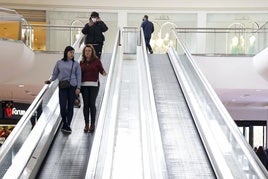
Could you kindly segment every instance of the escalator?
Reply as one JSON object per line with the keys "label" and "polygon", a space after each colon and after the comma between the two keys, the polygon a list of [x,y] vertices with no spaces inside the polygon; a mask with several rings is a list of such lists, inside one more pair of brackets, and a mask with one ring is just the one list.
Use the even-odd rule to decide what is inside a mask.
{"label": "escalator", "polygon": [[161,54],[159,55],[150,55],[149,58],[150,69],[156,105],[164,151],[169,175],[169,178],[215,178],[215,175],[201,140],[184,96],[177,79],[170,61],[167,54]]}
{"label": "escalator", "polygon": [[207,178],[216,178],[213,168],[208,157],[186,101],[177,78],[167,54],[160,54],[150,55],[147,60],[146,50],[138,46],[135,54],[123,54],[122,59],[118,62],[116,73],[113,77],[114,81],[107,98],[107,108],[101,112],[104,118],[98,119],[102,121],[102,128],[97,129],[88,165],[86,178],[189,178],[194,178],[198,177]]}
{"label": "escalator", "polygon": [[[5,144],[1,147],[0,168],[0,178],[37,178],[61,178],[65,176],[70,176],[73,178],[82,178],[85,176],[86,168],[90,152],[91,144],[94,137],[94,133],[84,133],[84,124],[83,111],[82,107],[74,109],[74,114],[71,126],[74,132],[71,135],[67,136],[60,132],[61,122],[59,111],[58,97],[57,80],[50,85],[45,85],[33,102],[9,137]],[[97,117],[102,102],[102,98],[105,90],[106,82],[106,78],[100,75],[100,87],[98,96],[96,101],[97,113]],[[34,128],[31,130],[30,119],[39,106],[42,106],[43,110]],[[109,68],[111,60],[112,54],[107,54],[103,53],[101,60],[104,68],[109,74]],[[77,41],[73,46],[79,52],[79,46],[76,47]],[[77,53],[75,53],[76,59],[81,55]],[[73,162],[66,162],[66,160],[71,161]],[[78,40],[82,39],[82,35]],[[67,163],[67,167],[63,166]]]}
{"label": "escalator", "polygon": [[110,87],[106,94],[100,113],[98,125],[96,130],[88,165],[86,178],[166,178],[167,174],[162,149],[161,138],[159,134],[158,126],[153,107],[155,105],[148,98],[150,95],[148,85],[150,82],[146,77],[145,67],[143,59],[139,58],[141,54],[140,47],[137,47],[137,54],[123,54],[121,50],[122,56],[117,59],[114,72],[111,78]]}
{"label": "escalator", "polygon": [[[7,153],[6,159],[9,158],[13,161],[11,165],[3,176],[3,178],[67,178],[85,178],[86,168],[90,152],[92,141],[94,137],[94,133],[84,133],[83,129],[85,124],[83,114],[83,108],[74,108],[74,113],[71,127],[73,131],[71,135],[67,135],[60,130],[61,126],[60,122],[61,120],[59,112],[58,97],[58,91],[51,89],[53,94],[43,111],[36,125],[30,133],[29,136],[25,136],[26,140],[15,156],[13,156],[15,152]],[[105,90],[106,81],[105,77],[100,76],[100,87],[98,96],[96,101],[97,117],[102,102],[102,98]],[[101,59],[104,69],[109,73],[111,54],[102,54],[102,59]],[[50,88],[55,88],[53,83]],[[16,144],[11,148],[17,148]]]}
{"label": "escalator", "polygon": [[[99,141],[97,150],[92,149],[87,172],[86,178],[195,178],[199,177],[204,178],[216,178],[215,174],[205,150],[181,89],[172,66],[166,54],[160,55],[151,55],[148,57],[152,81],[153,92],[155,100],[156,111],[146,105],[151,102],[146,100],[151,94],[147,94],[145,86],[147,86],[143,69],[142,68],[144,59],[139,60],[139,54],[135,55],[124,55],[121,61],[118,65],[117,74],[113,77],[119,81],[111,90],[114,95],[109,98],[102,129],[98,128],[96,132],[96,137],[101,132],[101,138],[94,138],[93,149],[97,141]],[[116,104],[111,105],[111,101],[116,101]]]}
{"label": "escalator", "polygon": [[[72,126],[73,131],[71,135],[67,136],[56,130],[52,138],[52,144],[42,146],[41,149],[51,146],[48,151],[44,153],[44,162],[41,155],[34,155],[39,146],[31,147],[31,141],[26,141],[14,159],[4,178],[8,178],[12,176],[20,176],[16,178],[42,178],[198,178],[267,178],[268,174],[249,147],[231,119],[208,84],[191,61],[191,57],[185,49],[170,49],[167,54],[155,54],[148,57],[142,33],[141,34],[142,43],[137,45],[136,54],[123,54],[124,45],[119,44],[120,40],[118,36],[112,57],[106,55],[103,60],[105,69],[109,69],[108,76],[101,85],[103,91],[99,93],[97,105],[98,115],[97,127],[94,134],[84,134],[83,130],[84,124],[81,108],[75,110]],[[50,108],[44,110],[45,117],[53,121],[59,119],[59,109],[53,102]],[[31,167],[31,161],[36,164],[39,157],[41,161],[40,167],[36,167],[37,171]],[[46,130],[41,132],[35,128],[30,135],[41,133],[45,134]],[[53,127],[47,124],[47,128],[59,127],[58,123],[53,123]],[[35,152],[25,150],[32,147]]]}
{"label": "escalator", "polygon": [[116,73],[113,77],[115,81],[107,98],[107,104],[101,109],[101,127],[97,129],[88,164],[86,178],[196,178],[267,178],[268,173],[245,140],[215,93],[194,63],[190,54],[184,46],[180,44],[180,49],[169,48],[168,54],[147,56],[144,41],[142,47],[137,46],[137,53],[129,59],[125,54],[118,63]]}

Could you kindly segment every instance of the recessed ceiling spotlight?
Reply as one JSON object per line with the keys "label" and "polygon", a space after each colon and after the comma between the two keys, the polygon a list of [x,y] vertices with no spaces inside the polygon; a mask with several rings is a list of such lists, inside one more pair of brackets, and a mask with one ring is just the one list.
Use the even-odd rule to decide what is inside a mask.
{"label": "recessed ceiling spotlight", "polygon": [[25,90],[25,93],[29,95],[33,94],[30,92],[32,91]]}
{"label": "recessed ceiling spotlight", "polygon": [[24,86],[25,85],[21,84],[17,86],[20,88],[23,88]]}
{"label": "recessed ceiling spotlight", "polygon": [[249,94],[245,94],[239,97],[242,97],[240,98],[248,97],[251,95]]}

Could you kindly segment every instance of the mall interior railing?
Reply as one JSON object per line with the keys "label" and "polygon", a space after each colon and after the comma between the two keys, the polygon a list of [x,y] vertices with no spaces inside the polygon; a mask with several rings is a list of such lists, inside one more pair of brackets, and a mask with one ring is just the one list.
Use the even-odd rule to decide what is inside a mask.
{"label": "mall interior railing", "polygon": [[[9,29],[5,27],[5,28],[2,29],[0,34],[0,38],[4,38],[18,40],[22,37],[20,37],[21,27],[21,21],[23,21],[23,17],[14,10],[4,8],[0,7],[0,21],[1,25],[5,25],[5,24],[9,27],[10,27]],[[10,31],[11,29],[12,27],[12,31]],[[14,39],[15,38],[17,39]]]}
{"label": "mall interior railing", "polygon": [[[258,29],[254,28],[175,28],[180,37],[185,43],[189,49],[192,54],[219,55],[254,55],[259,52],[267,46],[267,23]],[[30,44],[31,48],[35,50],[52,51],[61,51],[62,46],[56,44],[71,44],[79,38],[81,34],[81,30],[84,26],[61,25],[63,26],[41,25],[29,25],[23,24],[21,30],[21,38],[26,44]],[[125,50],[131,50],[131,46],[128,46]],[[39,37],[39,41],[36,40],[36,33]],[[137,34],[136,33],[134,28],[133,35]],[[169,46],[172,46],[172,43],[169,43]],[[57,43],[55,43],[55,39],[57,39]],[[171,41],[175,39],[169,39]]]}
{"label": "mall interior railing", "polygon": [[30,44],[30,47],[35,50],[46,51],[62,51],[62,46],[66,46],[63,44],[70,44],[70,45],[77,41],[81,35],[82,26],[62,25],[47,25],[38,24],[34,25],[22,25],[22,29],[21,34],[22,32],[22,39],[20,39],[26,43],[24,44]]}
{"label": "mall interior railing", "polygon": [[[267,46],[267,22],[262,27],[255,26],[251,28],[246,28],[239,26],[236,28],[176,28],[176,31],[179,35],[192,54],[217,55],[253,55],[259,52]],[[47,51],[62,51],[62,46],[66,46],[66,44],[72,44],[80,37],[83,26],[78,25],[74,23],[67,25],[32,24],[29,24],[23,17],[16,13],[16,11],[7,9],[0,8],[0,12],[5,12],[5,16],[0,13],[0,22],[18,22],[17,34],[12,38],[9,33],[2,32],[1,38],[6,38],[23,41],[28,46],[34,50]],[[163,45],[174,46],[175,39],[170,38],[168,39],[160,39],[165,43],[169,43]],[[6,32],[10,32],[14,31],[14,26],[7,26]]]}
{"label": "mall interior railing", "polygon": [[[247,55],[252,56],[264,49],[267,45],[267,34],[266,30],[267,26],[267,22],[265,25],[257,29],[255,28],[240,28],[242,27],[236,28],[174,28],[178,35],[185,44],[189,50],[192,54],[207,55]],[[174,39],[170,38],[175,42]]]}
{"label": "mall interior railing", "polygon": [[0,8],[0,24],[5,27],[0,33],[0,38],[6,39],[10,39],[22,41],[29,47],[34,50],[41,51],[62,51],[62,46],[66,46],[66,44],[72,45],[76,42],[81,35],[81,31],[83,27],[82,25],[80,26],[75,25],[74,23],[70,25],[60,25],[36,24],[31,24],[19,14],[15,10]]}
{"label": "mall interior railing", "polygon": [[264,49],[268,46],[268,22],[265,23],[265,24],[258,29],[257,30],[255,33],[256,39],[257,48],[255,49],[257,49],[256,52],[259,52]]}

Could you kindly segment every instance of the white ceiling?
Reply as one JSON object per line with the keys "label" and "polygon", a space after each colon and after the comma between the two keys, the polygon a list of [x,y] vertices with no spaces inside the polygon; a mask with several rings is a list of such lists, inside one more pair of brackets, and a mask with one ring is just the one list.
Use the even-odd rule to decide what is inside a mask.
{"label": "white ceiling", "polygon": [[[194,56],[195,61],[198,65],[202,72],[216,92],[223,103],[229,111],[232,111],[232,116],[240,116],[236,112],[240,114],[250,111],[255,114],[248,115],[251,120],[255,119],[262,120],[266,120],[268,117],[268,83],[257,71],[254,67],[253,62],[253,57],[214,57]],[[258,114],[262,113],[262,115]]]}
{"label": "white ceiling", "polygon": [[[0,85],[0,100],[13,100],[17,102],[27,103],[31,103],[42,88],[44,84],[44,81],[48,79],[52,73],[52,71],[56,61],[61,58],[62,58],[62,53],[57,53],[53,54],[49,53],[35,53],[35,59],[33,62],[32,66],[28,71],[24,72],[22,72],[18,75],[5,82],[1,82]],[[21,67],[14,64],[14,68],[10,70],[17,70]],[[0,73],[1,75],[9,79],[9,75],[5,73],[3,74]],[[1,64],[1,68],[5,68],[2,66]]]}

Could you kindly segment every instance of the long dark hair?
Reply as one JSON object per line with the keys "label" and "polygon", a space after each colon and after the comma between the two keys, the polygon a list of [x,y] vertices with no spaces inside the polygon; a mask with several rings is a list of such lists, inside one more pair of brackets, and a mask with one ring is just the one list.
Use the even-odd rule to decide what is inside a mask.
{"label": "long dark hair", "polygon": [[[64,51],[64,57],[62,59],[63,61],[67,61],[68,60],[67,55],[69,51],[71,51],[75,50],[73,47],[69,46],[67,46]],[[73,59],[70,59],[74,61],[74,57]]]}

